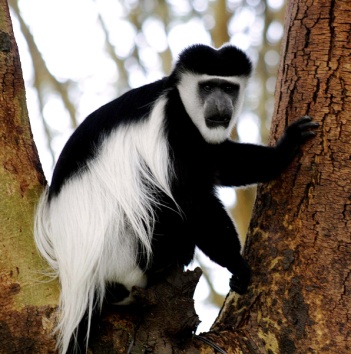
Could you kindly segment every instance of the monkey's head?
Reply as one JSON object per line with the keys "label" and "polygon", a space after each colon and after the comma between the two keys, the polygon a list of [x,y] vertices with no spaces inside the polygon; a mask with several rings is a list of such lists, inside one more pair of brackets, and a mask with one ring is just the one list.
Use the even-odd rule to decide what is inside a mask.
{"label": "monkey's head", "polygon": [[175,78],[181,99],[188,114],[206,141],[210,143],[219,143],[228,138],[237,118],[242,106],[245,87],[252,71],[252,65],[250,60],[246,54],[239,49],[230,45],[226,45],[217,50],[205,45],[193,45],[183,51],[180,55],[172,74]]}

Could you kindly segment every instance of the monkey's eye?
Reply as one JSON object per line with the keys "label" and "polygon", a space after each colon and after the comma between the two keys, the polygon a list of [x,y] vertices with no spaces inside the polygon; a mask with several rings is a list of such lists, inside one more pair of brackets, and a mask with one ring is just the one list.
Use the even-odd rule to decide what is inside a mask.
{"label": "monkey's eye", "polygon": [[204,84],[206,85],[202,85],[204,86],[202,87],[205,92],[212,92],[213,88],[213,85],[208,84]]}
{"label": "monkey's eye", "polygon": [[228,84],[223,87],[224,92],[228,93],[232,93],[238,90],[239,89],[238,85],[232,85]]}

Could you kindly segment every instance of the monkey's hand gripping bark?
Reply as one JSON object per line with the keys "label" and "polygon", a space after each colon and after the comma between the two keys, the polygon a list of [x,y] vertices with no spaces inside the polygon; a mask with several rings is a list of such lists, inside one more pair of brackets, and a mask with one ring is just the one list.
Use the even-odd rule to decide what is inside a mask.
{"label": "monkey's hand gripping bark", "polygon": [[[296,155],[300,150],[301,146],[308,140],[315,137],[316,133],[314,130],[319,127],[319,123],[312,121],[312,117],[304,116],[288,126],[284,134],[273,149],[276,156],[275,157],[277,163],[274,165],[279,168],[274,172],[273,168],[270,170],[275,174],[279,175],[291,162]],[[230,289],[240,294],[244,294],[247,290],[251,276],[251,271],[249,266],[244,259],[240,259],[240,263],[230,280]]]}

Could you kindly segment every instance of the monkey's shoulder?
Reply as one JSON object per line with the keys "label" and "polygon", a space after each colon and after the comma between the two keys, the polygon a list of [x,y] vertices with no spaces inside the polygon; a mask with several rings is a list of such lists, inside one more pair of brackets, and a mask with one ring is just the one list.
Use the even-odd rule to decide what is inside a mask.
{"label": "monkey's shoulder", "polygon": [[100,149],[102,143],[112,132],[123,125],[134,124],[148,118],[157,100],[167,89],[167,77],[149,84],[130,90],[119,97],[102,106],[89,115],[78,127],[73,133],[62,150],[54,170],[52,181],[50,188],[50,196],[57,194],[65,181],[79,171],[83,171],[87,167],[87,162],[93,159]]}

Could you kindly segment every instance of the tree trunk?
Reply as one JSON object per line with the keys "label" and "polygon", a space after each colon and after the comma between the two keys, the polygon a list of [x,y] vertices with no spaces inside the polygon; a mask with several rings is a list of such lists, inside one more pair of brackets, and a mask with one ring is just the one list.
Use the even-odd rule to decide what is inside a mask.
{"label": "tree trunk", "polygon": [[351,324],[349,320],[351,309],[351,196],[351,115],[351,1],[341,1],[290,1],[287,8],[285,35],[283,43],[282,57],[276,91],[276,107],[271,132],[271,142],[276,141],[288,123],[303,115],[308,114],[321,124],[317,137],[306,145],[287,172],[278,180],[260,187],[245,251],[254,273],[249,295],[239,297],[230,295],[213,329],[218,332],[230,327],[247,337],[246,352],[265,353],[351,353]]}
{"label": "tree trunk", "polygon": [[[147,291],[135,290],[135,294],[146,306],[132,310],[105,309],[101,320],[93,331],[91,347],[94,353],[214,353],[214,344],[230,353],[349,353],[351,347],[349,313],[351,306],[350,207],[351,145],[350,91],[351,85],[351,2],[347,1],[311,1],[307,4],[291,0],[287,7],[286,30],[276,94],[277,103],[271,133],[271,143],[280,137],[286,124],[307,113],[321,124],[317,137],[307,144],[286,173],[277,181],[260,187],[245,251],[253,270],[253,278],[248,294],[241,296],[230,294],[212,330],[201,338],[192,338],[191,333],[196,327],[197,318],[193,310],[192,294],[199,275],[198,271],[182,274],[178,271],[162,283]],[[25,103],[24,89],[17,49],[13,36],[6,1],[0,0],[0,230],[0,353],[54,353],[55,344],[52,332],[56,319],[55,310],[58,294],[57,283],[41,283],[39,271],[44,268],[36,253],[32,235],[33,208],[44,183],[43,176],[30,131]]]}
{"label": "tree trunk", "polygon": [[57,301],[58,289],[54,282],[49,284],[42,282],[38,269],[43,269],[43,264],[40,260],[35,249],[32,232],[33,228],[33,211],[44,181],[43,175],[35,146],[31,134],[26,106],[24,86],[18,52],[14,38],[6,0],[0,0],[0,353],[47,353],[54,350],[55,344],[51,333],[52,329],[53,306]]}

